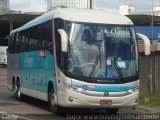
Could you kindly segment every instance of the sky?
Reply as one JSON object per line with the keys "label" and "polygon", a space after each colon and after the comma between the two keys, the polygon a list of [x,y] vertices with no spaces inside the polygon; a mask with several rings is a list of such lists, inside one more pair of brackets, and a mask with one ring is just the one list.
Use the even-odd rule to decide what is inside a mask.
{"label": "sky", "polygon": [[46,8],[45,4],[45,0],[10,0],[10,9],[13,10],[21,11],[26,12],[40,12],[45,11],[45,6]]}
{"label": "sky", "polygon": [[[158,4],[160,5],[160,0],[94,0],[96,1],[95,7],[97,8],[95,9],[104,9],[112,11],[114,11],[118,12],[119,8],[120,5],[123,4],[127,3],[128,1],[128,3],[134,5],[132,6],[136,6],[136,11],[147,11],[152,9],[152,1],[153,1],[154,6],[155,5],[159,5]],[[45,11],[46,7],[45,4],[45,0],[10,0],[10,7],[12,10],[16,10],[26,12],[40,12]]]}

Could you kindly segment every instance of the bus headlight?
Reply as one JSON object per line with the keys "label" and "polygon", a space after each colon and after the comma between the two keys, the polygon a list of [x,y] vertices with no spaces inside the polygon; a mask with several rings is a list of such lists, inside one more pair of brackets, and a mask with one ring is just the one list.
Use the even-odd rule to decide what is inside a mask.
{"label": "bus headlight", "polygon": [[77,92],[83,92],[84,90],[85,89],[79,88],[77,88]]}
{"label": "bus headlight", "polygon": [[135,93],[135,92],[139,91],[138,87],[134,89],[129,89],[127,92],[131,94]]}
{"label": "bus headlight", "polygon": [[77,87],[78,86],[73,86],[68,84],[67,87],[67,88],[76,92],[80,93],[84,91],[85,91],[85,89]]}
{"label": "bus headlight", "polygon": [[73,88],[73,91],[80,93],[86,90],[84,90],[84,89],[76,87],[75,85]]}

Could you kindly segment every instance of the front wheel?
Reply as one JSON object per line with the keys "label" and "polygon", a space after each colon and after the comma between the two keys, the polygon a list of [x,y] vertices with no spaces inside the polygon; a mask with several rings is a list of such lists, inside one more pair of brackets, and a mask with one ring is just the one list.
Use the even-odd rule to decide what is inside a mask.
{"label": "front wheel", "polygon": [[55,96],[53,91],[53,87],[50,91],[49,89],[48,98],[49,96],[48,100],[49,98],[50,110],[55,114],[60,114],[61,113],[61,109],[60,106],[56,105],[55,100]]}
{"label": "front wheel", "polygon": [[105,113],[109,115],[113,115],[118,113],[119,109],[120,108],[107,108],[109,109],[105,109]]}

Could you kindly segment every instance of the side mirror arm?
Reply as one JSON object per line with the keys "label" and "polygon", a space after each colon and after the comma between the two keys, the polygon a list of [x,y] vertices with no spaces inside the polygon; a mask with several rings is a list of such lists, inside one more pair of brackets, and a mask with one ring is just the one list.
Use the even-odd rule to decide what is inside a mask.
{"label": "side mirror arm", "polygon": [[61,44],[62,52],[67,52],[68,48],[68,37],[66,32],[64,32],[66,31],[62,29],[58,29],[58,31],[61,37]]}
{"label": "side mirror arm", "polygon": [[145,55],[150,55],[151,51],[151,43],[148,37],[140,33],[136,33],[136,35],[144,41],[144,47]]}

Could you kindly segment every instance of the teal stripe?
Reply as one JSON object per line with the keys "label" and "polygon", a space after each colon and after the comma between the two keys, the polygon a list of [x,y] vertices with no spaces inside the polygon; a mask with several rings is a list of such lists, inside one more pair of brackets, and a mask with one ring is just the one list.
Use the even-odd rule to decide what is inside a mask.
{"label": "teal stripe", "polygon": [[127,91],[128,90],[137,88],[137,86],[96,86],[96,88],[85,88],[84,85],[75,85],[76,87],[85,89],[86,90],[100,92],[118,92]]}
{"label": "teal stripe", "polygon": [[54,16],[50,16],[48,17],[47,17],[43,19],[41,19],[37,21],[37,20],[33,22],[26,24],[15,31],[19,32],[32,27],[40,24],[48,21],[52,20],[52,17]]}

